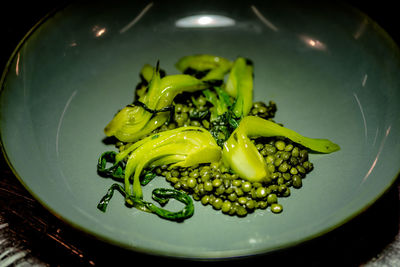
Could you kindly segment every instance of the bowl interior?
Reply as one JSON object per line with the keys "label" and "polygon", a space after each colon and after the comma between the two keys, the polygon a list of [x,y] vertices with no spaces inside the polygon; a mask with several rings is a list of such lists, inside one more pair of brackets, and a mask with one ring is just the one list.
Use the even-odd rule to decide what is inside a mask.
{"label": "bowl interior", "polygon": [[[399,55],[397,47],[379,26],[358,11],[343,5],[258,1],[251,2],[197,1],[171,3],[163,1],[114,1],[95,5],[85,2],[75,3],[50,16],[25,39],[12,58],[3,79],[1,102],[1,140],[7,157],[16,174],[35,197],[55,214],[73,225],[102,239],[138,251],[183,257],[228,257],[262,253],[293,245],[333,229],[365,209],[389,187],[398,175],[400,154],[399,131],[400,92]],[[255,100],[276,102],[278,106],[276,121],[307,136],[328,138],[341,145],[341,151],[328,155],[310,155],[315,168],[304,181],[301,190],[292,190],[292,196],[282,200],[285,210],[280,216],[261,209],[242,219],[227,216],[195,202],[195,216],[182,223],[171,222],[123,206],[123,196],[115,195],[106,213],[99,212],[95,206],[114,180],[101,178],[96,172],[96,162],[101,153],[115,148],[104,143],[103,128],[120,108],[132,101],[140,69],[146,63],[155,65],[158,59],[168,74],[177,74],[174,63],[182,56],[201,53],[213,54],[233,59],[243,56],[253,60],[255,68]],[[149,198],[152,188],[169,185],[161,178],[144,187],[145,198]]]}

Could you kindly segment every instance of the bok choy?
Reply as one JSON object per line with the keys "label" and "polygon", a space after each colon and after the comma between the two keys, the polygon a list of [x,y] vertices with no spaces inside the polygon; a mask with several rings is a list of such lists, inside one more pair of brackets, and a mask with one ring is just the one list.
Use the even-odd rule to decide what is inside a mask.
{"label": "bok choy", "polygon": [[265,165],[265,161],[249,137],[269,137],[278,136],[285,137],[295,142],[316,152],[325,153],[335,152],[341,148],[336,144],[327,139],[320,139],[305,137],[294,131],[268,120],[253,116],[246,116],[241,121],[238,127],[224,144],[222,157],[224,161],[232,170],[243,178],[250,181],[261,181],[269,177],[268,171]]}
{"label": "bok choy", "polygon": [[[221,155],[221,149],[207,130],[199,127],[182,127],[171,130],[153,134],[141,140],[130,145],[128,148],[117,154],[110,152],[103,153],[98,165],[98,170],[104,174],[116,178],[124,178],[124,185],[123,189],[119,187],[112,187],[107,195],[111,196],[114,189],[124,192],[126,203],[140,209],[148,211],[148,205],[143,203],[143,195],[140,180],[145,169],[163,165],[171,165],[171,167],[187,167],[205,163],[218,162]],[[108,168],[104,167],[108,162],[112,165]],[[111,197],[104,197],[108,202]],[[105,209],[104,204],[100,206]]]}
{"label": "bok choy", "polygon": [[[183,92],[192,92],[208,88],[207,84],[189,75],[181,74],[166,76],[161,79],[158,64],[154,70],[146,92],[136,101],[132,104],[128,105],[119,111],[105,128],[104,131],[107,136],[114,136],[119,140],[125,142],[134,142],[147,135],[164,124],[170,116],[169,112],[173,110],[172,102],[176,95]],[[144,71],[145,79],[149,78],[149,71],[147,67]]]}

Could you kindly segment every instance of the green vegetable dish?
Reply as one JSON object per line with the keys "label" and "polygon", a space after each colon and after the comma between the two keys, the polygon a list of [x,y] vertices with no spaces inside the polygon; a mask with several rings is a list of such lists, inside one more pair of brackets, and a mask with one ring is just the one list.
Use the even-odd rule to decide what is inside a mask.
{"label": "green vegetable dish", "polygon": [[[176,68],[183,74],[166,75],[157,62],[155,67],[145,64],[140,73],[141,80],[135,90],[134,101],[121,109],[104,129],[107,138],[113,141],[118,151],[107,151],[100,156],[97,167],[99,175],[112,178],[116,181],[109,189],[98,205],[98,209],[105,212],[108,204],[115,190],[123,194],[127,205],[159,216],[168,220],[181,221],[191,217],[194,212],[193,199],[231,216],[243,217],[257,209],[269,209],[273,213],[281,213],[283,208],[278,199],[290,196],[291,189],[302,188],[302,179],[314,168],[308,157],[310,152],[330,153],[340,149],[338,145],[326,139],[308,138],[275,122],[274,118],[277,108],[275,103],[253,102],[253,62],[240,56],[233,61],[213,55],[195,55],[182,57],[176,64]],[[171,188],[158,188],[152,191],[152,197],[158,204],[144,201],[142,187],[158,176],[163,176],[171,184]],[[164,206],[171,198],[184,203],[184,209],[177,211],[166,210]]]}

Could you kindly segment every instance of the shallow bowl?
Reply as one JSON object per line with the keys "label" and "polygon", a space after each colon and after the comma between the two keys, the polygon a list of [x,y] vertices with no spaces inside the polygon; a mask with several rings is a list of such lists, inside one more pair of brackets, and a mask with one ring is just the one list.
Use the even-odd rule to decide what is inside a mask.
{"label": "shallow bowl", "polygon": [[[392,185],[399,173],[400,151],[400,63],[399,50],[392,40],[376,23],[360,12],[346,5],[337,4],[276,1],[177,1],[138,1],[88,2],[80,1],[50,14],[31,30],[13,53],[2,77],[0,106],[1,140],[3,150],[11,167],[24,186],[53,214],[77,228],[107,242],[140,252],[186,258],[222,258],[261,254],[292,246],[326,233],[348,221],[368,208]],[[96,171],[97,159],[102,152],[114,148],[104,142],[103,129],[119,108],[131,102],[140,69],[146,63],[155,64],[158,60],[168,74],[179,73],[173,66],[180,57],[200,53],[214,54],[231,59],[242,56],[252,59],[255,67],[255,100],[276,102],[278,106],[276,120],[306,136],[328,138],[340,145],[342,150],[328,155],[314,154],[310,156],[315,168],[304,180],[301,190],[293,190],[291,197],[283,199],[284,212],[276,216],[268,210],[258,210],[244,218],[231,217],[195,202],[195,215],[182,223],[167,221],[150,214],[127,208],[121,195],[116,195],[105,214],[95,208],[99,200],[114,181],[100,177]],[[145,187],[145,196],[154,188],[169,185],[160,177]]]}

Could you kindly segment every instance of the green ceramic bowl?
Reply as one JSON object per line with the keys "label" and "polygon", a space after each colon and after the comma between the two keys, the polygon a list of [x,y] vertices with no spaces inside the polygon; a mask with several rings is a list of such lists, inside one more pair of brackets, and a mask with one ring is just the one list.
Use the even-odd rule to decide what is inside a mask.
{"label": "green ceramic bowl", "polygon": [[[365,210],[393,184],[399,172],[400,158],[400,64],[399,50],[387,34],[365,15],[345,5],[275,1],[184,1],[177,3],[162,1],[147,2],[138,0],[92,4],[80,1],[46,17],[25,37],[13,54],[2,77],[1,98],[1,140],[4,153],[16,175],[31,193],[47,208],[58,217],[79,229],[108,242],[133,250],[152,254],[191,258],[222,258],[264,253],[295,245],[330,231]],[[281,200],[286,210],[277,216],[266,210],[259,210],[244,218],[231,217],[195,202],[195,216],[181,223],[167,221],[150,214],[127,208],[121,195],[116,195],[105,214],[96,209],[97,202],[114,181],[100,177],[95,171],[99,154],[113,147],[103,143],[103,129],[118,109],[131,101],[141,67],[146,63],[155,64],[158,59],[168,74],[179,73],[173,66],[179,57],[198,53],[209,53],[233,59],[240,55],[252,59],[255,65],[255,100],[274,101],[279,105],[276,120],[307,136],[327,138],[339,144],[342,150],[328,155],[310,155],[316,169],[304,180],[302,189],[292,191],[291,197]],[[147,197],[153,188],[168,185],[161,177],[144,188]]]}

